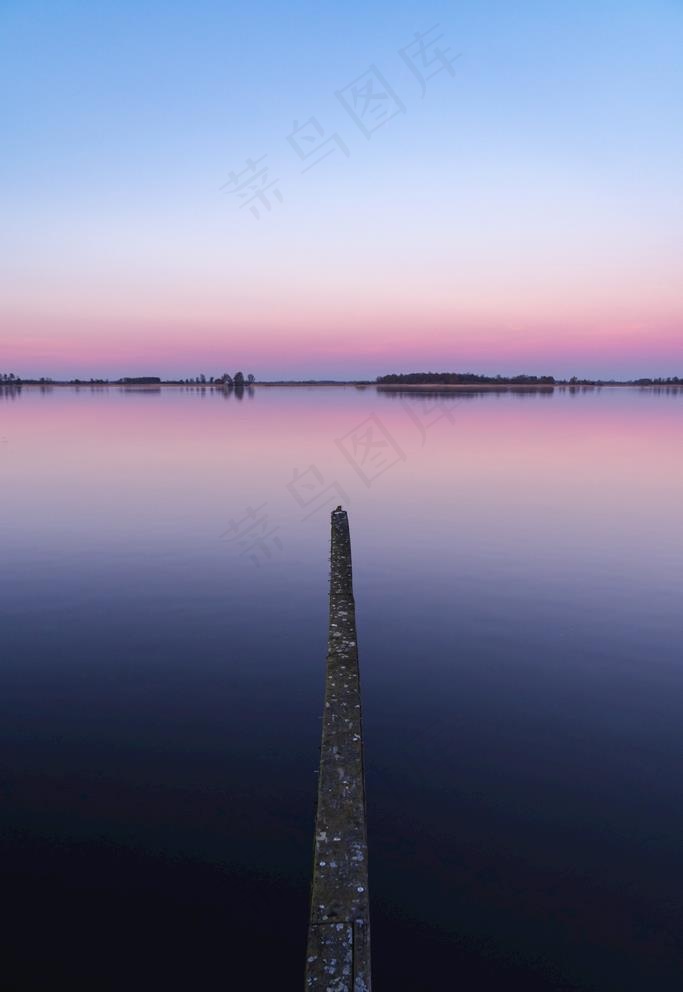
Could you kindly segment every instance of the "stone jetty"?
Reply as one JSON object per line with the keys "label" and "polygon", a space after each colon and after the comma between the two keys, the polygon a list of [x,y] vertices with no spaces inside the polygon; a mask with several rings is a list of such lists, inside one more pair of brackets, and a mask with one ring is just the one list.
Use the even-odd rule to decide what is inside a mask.
{"label": "stone jetty", "polygon": [[368,865],[360,683],[352,573],[350,534],[347,513],[339,507],[331,515],[331,561],[328,647],[315,831],[313,872],[306,966],[305,992],[371,992]]}

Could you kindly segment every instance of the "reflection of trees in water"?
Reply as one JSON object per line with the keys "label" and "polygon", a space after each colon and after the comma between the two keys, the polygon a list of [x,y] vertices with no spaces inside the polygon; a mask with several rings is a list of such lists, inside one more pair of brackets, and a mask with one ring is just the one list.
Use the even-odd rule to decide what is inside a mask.
{"label": "reflection of trees in water", "polygon": [[650,393],[672,395],[683,396],[683,384],[679,385],[672,384],[670,385],[658,385],[647,387],[640,387],[638,390],[639,393]]}
{"label": "reflection of trees in water", "polygon": [[600,392],[606,389],[625,389],[635,390],[642,394],[661,394],[683,396],[683,384],[667,383],[639,386],[629,383],[611,385],[597,384],[557,384],[553,386],[525,386],[519,385],[479,387],[475,386],[440,387],[417,387],[411,388],[377,385],[375,390],[385,397],[419,402],[421,400],[439,400],[460,401],[494,395],[499,396],[503,394],[525,399],[532,397],[547,398],[552,396],[557,392],[573,396]]}
{"label": "reflection of trees in water", "polygon": [[[119,389],[119,392],[127,394],[134,393],[138,394],[153,395],[160,394],[162,390],[160,386],[124,386]],[[91,391],[98,391],[98,387],[92,387]],[[100,390],[105,387],[99,387]]]}
{"label": "reflection of trees in water", "polygon": [[237,382],[233,382],[230,384],[224,384],[221,390],[224,398],[228,399],[234,395],[237,400],[243,400],[245,395],[252,399],[254,398],[256,390],[254,388],[251,384],[244,385],[244,383]]}
{"label": "reflection of trees in water", "polygon": [[21,394],[22,386],[20,385],[0,383],[0,398],[11,400],[16,400]]}
{"label": "reflection of trees in water", "polygon": [[441,390],[434,388],[414,390],[410,389],[383,387],[377,386],[377,392],[386,398],[393,399],[408,399],[412,401],[431,400],[440,399],[453,400],[474,399],[483,394],[483,391],[478,390],[458,391],[457,393],[452,389],[443,389]]}
{"label": "reflection of trees in water", "polygon": [[562,392],[566,392],[572,395],[578,395],[584,393],[596,391],[600,391],[602,388],[601,386],[585,385],[570,385],[559,387]]}
{"label": "reflection of trees in water", "polygon": [[408,389],[399,387],[385,386],[378,385],[375,390],[387,398],[399,399],[415,401],[427,400],[432,401],[437,400],[458,401],[480,399],[486,396],[514,395],[520,398],[527,398],[533,396],[548,397],[554,395],[554,386],[535,387],[531,386],[480,387],[474,386],[446,387],[441,388],[433,387]]}

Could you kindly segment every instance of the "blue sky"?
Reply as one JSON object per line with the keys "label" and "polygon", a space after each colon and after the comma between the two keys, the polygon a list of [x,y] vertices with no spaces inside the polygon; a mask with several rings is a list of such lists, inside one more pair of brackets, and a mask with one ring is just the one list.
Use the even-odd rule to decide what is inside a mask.
{"label": "blue sky", "polygon": [[[385,370],[421,366],[608,375],[681,373],[681,231],[683,6],[679,3],[360,4],[264,3],[4,3],[0,9],[0,69],[7,149],[2,161],[5,270],[2,364],[26,374],[114,374],[156,367],[167,374],[242,362],[267,375],[373,375]],[[377,65],[406,110],[366,139],[333,94],[372,66]],[[284,203],[256,221],[221,185],[262,154],[281,183]],[[397,52],[436,23],[457,60],[455,78],[443,72],[428,82],[426,97]],[[306,174],[286,140],[294,125],[313,117],[347,146]]]}

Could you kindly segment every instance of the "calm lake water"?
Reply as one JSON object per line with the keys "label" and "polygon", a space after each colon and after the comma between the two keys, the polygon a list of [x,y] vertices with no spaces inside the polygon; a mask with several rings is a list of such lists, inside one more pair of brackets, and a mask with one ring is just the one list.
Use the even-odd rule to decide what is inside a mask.
{"label": "calm lake water", "polygon": [[3,903],[11,914],[1,933],[3,988],[47,989],[64,980],[88,989],[235,988],[302,989],[326,641],[329,511],[340,502],[350,513],[363,685],[375,988],[381,990],[673,990],[681,987],[683,784],[683,527],[683,392],[627,389],[409,397],[368,388],[257,388],[241,398],[212,391],[37,390],[0,396],[0,720],[2,781]]}

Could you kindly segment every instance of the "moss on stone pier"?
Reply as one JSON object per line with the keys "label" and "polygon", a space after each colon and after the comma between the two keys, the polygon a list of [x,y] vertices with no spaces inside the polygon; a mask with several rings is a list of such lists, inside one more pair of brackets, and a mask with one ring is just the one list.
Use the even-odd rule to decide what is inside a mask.
{"label": "moss on stone pier", "polygon": [[331,520],[331,565],[328,651],[315,835],[312,892],[306,967],[306,992],[369,992],[371,987],[368,876],[361,700],[348,517],[344,510],[335,510]]}

